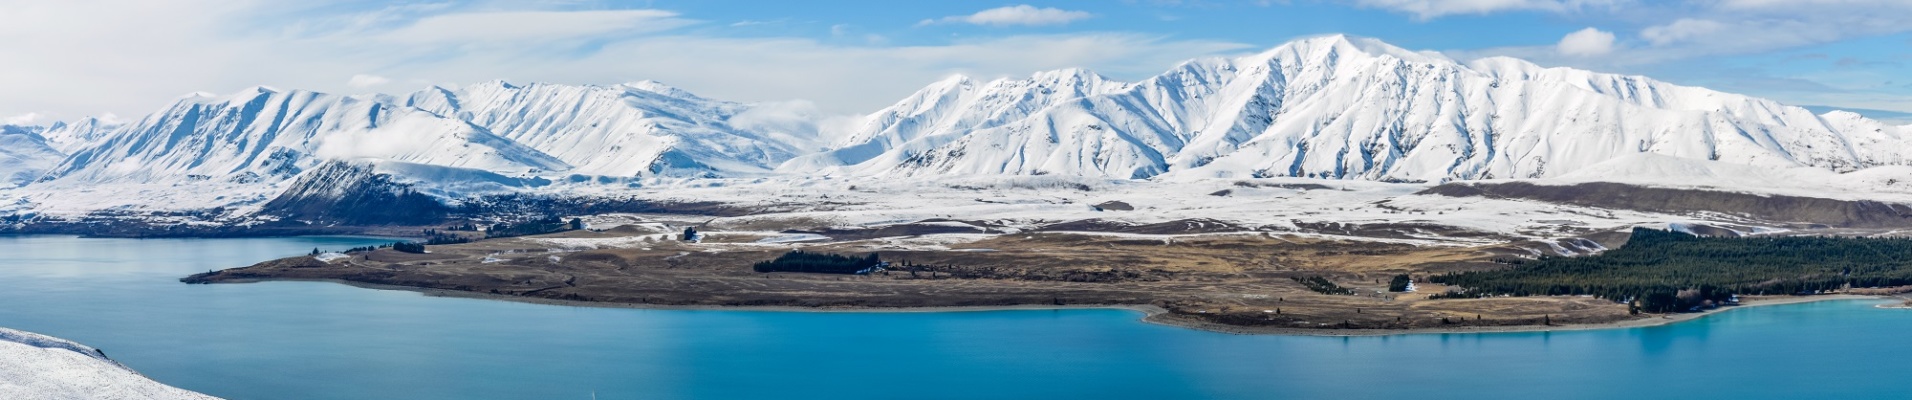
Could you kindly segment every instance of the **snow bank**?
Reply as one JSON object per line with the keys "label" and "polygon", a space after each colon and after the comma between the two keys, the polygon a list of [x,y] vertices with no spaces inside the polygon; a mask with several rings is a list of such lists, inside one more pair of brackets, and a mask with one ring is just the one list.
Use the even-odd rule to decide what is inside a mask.
{"label": "snow bank", "polygon": [[216,398],[158,383],[108,358],[99,350],[63,339],[0,327],[0,398],[15,400],[62,399],[210,399]]}

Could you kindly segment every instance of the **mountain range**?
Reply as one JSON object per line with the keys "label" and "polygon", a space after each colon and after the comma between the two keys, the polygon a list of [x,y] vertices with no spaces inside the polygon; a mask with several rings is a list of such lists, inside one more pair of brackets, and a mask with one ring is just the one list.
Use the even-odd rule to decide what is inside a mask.
{"label": "mountain range", "polygon": [[1627,170],[1607,165],[1648,155],[1766,168],[1811,168],[1839,172],[1912,164],[1911,125],[1898,126],[1841,111],[1815,112],[1769,100],[1629,76],[1541,66],[1504,56],[1461,62],[1438,53],[1411,51],[1371,39],[1334,35],[1297,40],[1246,57],[1194,59],[1138,82],[1121,82],[1081,69],[1045,71],[1023,79],[978,80],[956,75],[864,117],[848,132],[819,132],[817,120],[767,106],[710,99],[652,81],[612,85],[514,84],[496,81],[396,95],[342,95],[258,87],[223,96],[192,94],[134,122],[91,119],[45,126],[7,126],[0,130],[0,215],[99,213],[104,210],[256,209],[293,193],[306,197],[363,185],[340,184],[339,179],[379,179],[387,190],[417,191],[453,205],[477,195],[586,190],[600,193],[716,180],[839,177],[931,179],[1051,175],[1096,179],[1170,181],[1283,177],[1423,183],[1494,179],[1541,179]]}

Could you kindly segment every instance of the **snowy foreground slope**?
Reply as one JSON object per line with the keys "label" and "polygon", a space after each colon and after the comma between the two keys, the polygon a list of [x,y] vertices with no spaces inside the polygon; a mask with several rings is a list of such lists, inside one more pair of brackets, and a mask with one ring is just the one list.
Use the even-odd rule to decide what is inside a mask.
{"label": "snowy foreground slope", "polygon": [[66,340],[0,327],[0,398],[16,400],[55,400],[78,399],[120,400],[147,399],[160,400],[179,399],[216,399],[210,396],[168,386],[154,381],[106,357],[96,349]]}
{"label": "snowy foreground slope", "polygon": [[[1118,82],[1078,68],[986,82],[952,76],[869,116],[848,132],[821,132],[816,117],[773,104],[725,103],[650,81],[613,85],[514,84],[497,81],[397,95],[339,95],[258,87],[223,96],[194,94],[136,121],[92,119],[46,127],[9,127],[0,158],[0,226],[133,219],[152,226],[365,225],[394,215],[416,224],[446,216],[496,218],[508,213],[656,212],[692,207],[729,212],[839,212],[846,195],[864,206],[904,211],[931,199],[978,202],[977,188],[1010,188],[1041,198],[1028,179],[1069,182],[1068,187],[1119,188],[1127,202],[1165,193],[1198,195],[1152,211],[1100,217],[1144,222],[1170,216],[1272,222],[1346,217],[1328,212],[1279,218],[1230,208],[1245,203],[1281,209],[1289,198],[1255,188],[1312,186],[1367,193],[1358,202],[1378,204],[1455,182],[1572,185],[1600,181],[1707,191],[1912,203],[1912,126],[1894,126],[1840,110],[1821,114],[1771,101],[1628,76],[1538,66],[1506,57],[1459,62],[1437,53],[1408,51],[1374,40],[1335,35],[1298,40],[1249,56],[1192,60],[1140,82]],[[1046,196],[1061,204],[1103,197],[1091,190]],[[997,205],[984,205],[978,217],[1025,215]],[[790,189],[816,195],[765,199]]]}

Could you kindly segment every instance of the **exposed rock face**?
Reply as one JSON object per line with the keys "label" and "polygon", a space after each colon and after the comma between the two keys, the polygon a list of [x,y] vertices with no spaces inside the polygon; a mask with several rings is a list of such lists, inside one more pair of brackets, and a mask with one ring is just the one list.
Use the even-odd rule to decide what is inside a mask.
{"label": "exposed rock face", "polygon": [[452,209],[430,196],[416,192],[406,184],[394,182],[390,175],[376,173],[371,165],[342,162],[329,162],[306,173],[278,197],[270,201],[262,208],[261,213],[320,223],[367,224],[429,224],[442,221]]}

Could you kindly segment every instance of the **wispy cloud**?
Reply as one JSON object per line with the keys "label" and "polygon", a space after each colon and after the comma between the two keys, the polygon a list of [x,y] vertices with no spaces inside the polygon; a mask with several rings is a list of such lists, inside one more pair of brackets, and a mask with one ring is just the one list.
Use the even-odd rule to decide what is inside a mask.
{"label": "wispy cloud", "polygon": [[[1338,0],[1344,3],[1408,14],[1423,20],[1459,15],[1473,15],[1509,12],[1598,13],[1617,25],[1629,25],[1638,29],[1628,38],[1624,32],[1583,30],[1572,34],[1550,48],[1500,49],[1485,52],[1534,57],[1543,61],[1557,57],[1584,58],[1612,53],[1597,62],[1624,65],[1654,64],[1690,58],[1746,54],[1828,43],[1851,38],[1894,34],[1912,31],[1912,1],[1900,0],[1700,0],[1679,2],[1630,0]],[[1564,63],[1585,66],[1592,60],[1560,60]],[[1620,45],[1629,41],[1644,45],[1629,47]]]}
{"label": "wispy cloud", "polygon": [[369,88],[385,85],[390,82],[390,79],[381,76],[365,74],[356,74],[347,80],[347,86],[360,89]]}
{"label": "wispy cloud", "polygon": [[1564,55],[1576,57],[1589,57],[1605,55],[1613,51],[1615,37],[1613,33],[1599,30],[1591,26],[1582,30],[1571,33],[1565,36],[1556,45],[1557,50]]}
{"label": "wispy cloud", "polygon": [[587,11],[515,11],[459,13],[427,16],[380,35],[383,39],[398,42],[425,43],[490,43],[526,41],[543,42],[584,38],[601,38],[607,35],[646,33],[669,30],[691,24],[693,21],[676,18],[676,13],[657,10],[591,10]]}
{"label": "wispy cloud", "polygon": [[916,25],[921,26],[943,23],[962,23],[991,26],[1007,26],[1018,25],[1029,26],[1064,25],[1075,21],[1094,17],[1090,12],[1067,10],[1055,8],[1039,8],[1025,4],[1023,5],[1007,6],[980,11],[970,15],[959,15],[921,21]]}
{"label": "wispy cloud", "polygon": [[655,79],[715,98],[743,101],[810,100],[824,113],[866,112],[885,106],[930,82],[958,72],[984,77],[1022,76],[1034,71],[1070,67],[1090,67],[1117,76],[1139,77],[1161,71],[1184,59],[1247,49],[1248,45],[1220,40],[1176,39],[1160,35],[1100,32],[962,37],[938,43],[888,44],[879,37],[844,26],[845,37],[727,37],[697,28],[730,24],[690,19],[670,11],[526,9],[432,5],[364,10],[314,10],[266,0],[184,0],[163,5],[73,2],[29,2],[0,12],[0,53],[26,62],[0,63],[0,101],[0,116],[36,111],[59,120],[109,112],[142,116],[181,94],[196,92],[226,93],[257,84],[345,93],[412,90],[429,83],[458,84],[498,79],[578,84],[598,84]]}
{"label": "wispy cloud", "polygon": [[1912,2],[1897,0],[1723,0],[1695,15],[1645,27],[1639,35],[1655,46],[1675,48],[1705,55],[1746,53],[1826,43],[1850,38],[1891,34],[1912,31]]}
{"label": "wispy cloud", "polygon": [[1412,14],[1421,19],[1429,19],[1452,15],[1481,14],[1508,11],[1538,11],[1561,12],[1574,11],[1592,7],[1611,7],[1631,2],[1631,0],[1343,0],[1359,6],[1382,9]]}
{"label": "wispy cloud", "polygon": [[27,112],[27,113],[1,118],[0,119],[0,123],[3,123],[7,125],[34,125],[42,119],[42,114],[35,112]]}

